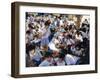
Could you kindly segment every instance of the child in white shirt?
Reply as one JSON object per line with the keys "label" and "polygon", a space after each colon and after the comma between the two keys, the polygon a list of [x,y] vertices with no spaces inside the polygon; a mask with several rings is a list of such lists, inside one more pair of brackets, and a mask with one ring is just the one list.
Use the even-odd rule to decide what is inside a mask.
{"label": "child in white shirt", "polygon": [[44,66],[53,66],[53,59],[51,55],[51,53],[47,52],[46,53],[44,57],[45,58],[43,62],[41,62],[41,65],[40,63],[39,67]]}

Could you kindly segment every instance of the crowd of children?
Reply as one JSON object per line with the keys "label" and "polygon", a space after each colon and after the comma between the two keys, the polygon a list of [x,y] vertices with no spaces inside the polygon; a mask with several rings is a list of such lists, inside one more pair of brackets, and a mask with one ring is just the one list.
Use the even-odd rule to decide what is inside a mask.
{"label": "crowd of children", "polygon": [[73,18],[72,20],[68,19],[68,15],[66,14],[59,14],[59,16],[53,14],[47,13],[36,13],[38,14],[30,13],[26,13],[26,36],[25,34],[26,40],[25,38],[26,44],[26,65],[27,67],[46,66],[59,66],[72,65],[89,64],[89,29],[90,25],[88,20],[86,19],[84,19],[84,20],[78,28]]}

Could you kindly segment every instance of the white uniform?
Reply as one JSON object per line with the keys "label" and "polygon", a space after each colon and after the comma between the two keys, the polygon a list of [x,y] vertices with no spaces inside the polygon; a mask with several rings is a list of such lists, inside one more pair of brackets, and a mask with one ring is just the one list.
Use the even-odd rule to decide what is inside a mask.
{"label": "white uniform", "polygon": [[39,67],[44,66],[53,66],[53,58],[50,62],[46,60],[45,60],[42,62],[41,63],[39,66]]}
{"label": "white uniform", "polygon": [[58,67],[59,66],[65,66],[65,61],[58,58],[56,58],[55,61]]}
{"label": "white uniform", "polygon": [[33,59],[37,61],[39,61],[42,57],[42,55],[37,49],[34,54],[31,54],[30,52],[30,57],[32,61]]}
{"label": "white uniform", "polygon": [[48,38],[50,34],[50,31],[45,29],[45,28],[41,30],[42,32],[42,36],[43,34],[41,41],[41,45],[48,45],[49,43],[49,39]]}
{"label": "white uniform", "polygon": [[67,64],[68,65],[75,65],[80,58],[80,57],[75,56],[68,54],[65,56],[65,61]]}
{"label": "white uniform", "polygon": [[79,35],[75,35],[76,39],[81,41],[82,43],[83,41],[83,39],[81,35],[77,36]]}

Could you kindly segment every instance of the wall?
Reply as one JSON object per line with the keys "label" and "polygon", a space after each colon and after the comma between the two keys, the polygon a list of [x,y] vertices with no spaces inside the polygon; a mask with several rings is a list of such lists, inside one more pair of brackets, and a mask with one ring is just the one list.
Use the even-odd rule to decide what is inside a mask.
{"label": "wall", "polygon": [[[10,77],[11,59],[10,61],[11,57],[11,2],[16,1],[14,0],[1,0],[0,5],[0,11],[1,9],[0,14],[0,55],[1,53],[0,58],[0,64],[1,62],[0,69],[0,80],[17,80],[14,78]],[[54,80],[52,79],[59,80],[100,80],[100,69],[99,69],[97,74],[88,74],[72,75],[62,76],[46,77],[32,78],[28,78],[24,79],[26,78],[18,79],[19,80],[34,80],[32,79],[37,80]],[[100,13],[100,8],[99,3],[100,5],[100,0],[16,0],[19,1],[27,1],[32,2],[47,3],[63,4],[68,4],[81,5],[96,6],[98,6],[98,22],[99,22],[100,22],[100,17],[99,15]],[[100,57],[99,59],[100,55],[99,53],[100,51],[99,49],[98,56],[98,67],[100,67]],[[99,30],[100,26],[99,28],[98,26],[98,34],[99,34]],[[98,37],[98,41],[100,41],[100,37]],[[100,25],[100,23],[97,25],[99,26]],[[100,45],[98,45],[99,48]],[[97,43],[99,44],[99,42]]]}

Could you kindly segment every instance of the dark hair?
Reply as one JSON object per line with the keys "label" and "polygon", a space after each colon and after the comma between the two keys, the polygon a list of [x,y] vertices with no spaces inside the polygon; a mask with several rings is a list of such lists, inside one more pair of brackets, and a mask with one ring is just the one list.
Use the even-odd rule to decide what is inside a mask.
{"label": "dark hair", "polygon": [[33,28],[32,24],[28,24],[28,27],[32,29],[33,29]]}
{"label": "dark hair", "polygon": [[63,28],[66,30],[64,31],[68,31],[68,28],[67,27]]}
{"label": "dark hair", "polygon": [[49,26],[51,23],[50,19],[49,21],[48,19],[45,23],[45,26]]}
{"label": "dark hair", "polygon": [[72,37],[72,35],[68,34],[67,37],[71,39]]}
{"label": "dark hair", "polygon": [[34,49],[35,49],[35,44],[31,44],[27,47],[28,51],[30,51]]}
{"label": "dark hair", "polygon": [[26,32],[26,34],[30,34],[31,33],[28,29]]}
{"label": "dark hair", "polygon": [[29,51],[33,50],[34,49],[35,51],[35,45],[26,44],[26,53],[29,57]]}
{"label": "dark hair", "polygon": [[87,21],[87,19],[84,20]]}
{"label": "dark hair", "polygon": [[81,48],[81,43],[79,43],[75,46],[76,49],[77,47],[79,51]]}
{"label": "dark hair", "polygon": [[86,32],[86,28],[83,28],[82,31],[85,32]]}
{"label": "dark hair", "polygon": [[87,26],[89,29],[90,25],[90,24],[88,24]]}
{"label": "dark hair", "polygon": [[52,57],[52,56],[51,52],[47,51],[46,50],[44,57]]}
{"label": "dark hair", "polygon": [[63,58],[62,59],[66,56],[65,55],[64,53],[60,53],[59,58]]}
{"label": "dark hair", "polygon": [[69,25],[69,30],[71,30],[73,25]]}
{"label": "dark hair", "polygon": [[79,35],[80,33],[79,29],[78,31],[77,29],[76,34]]}

